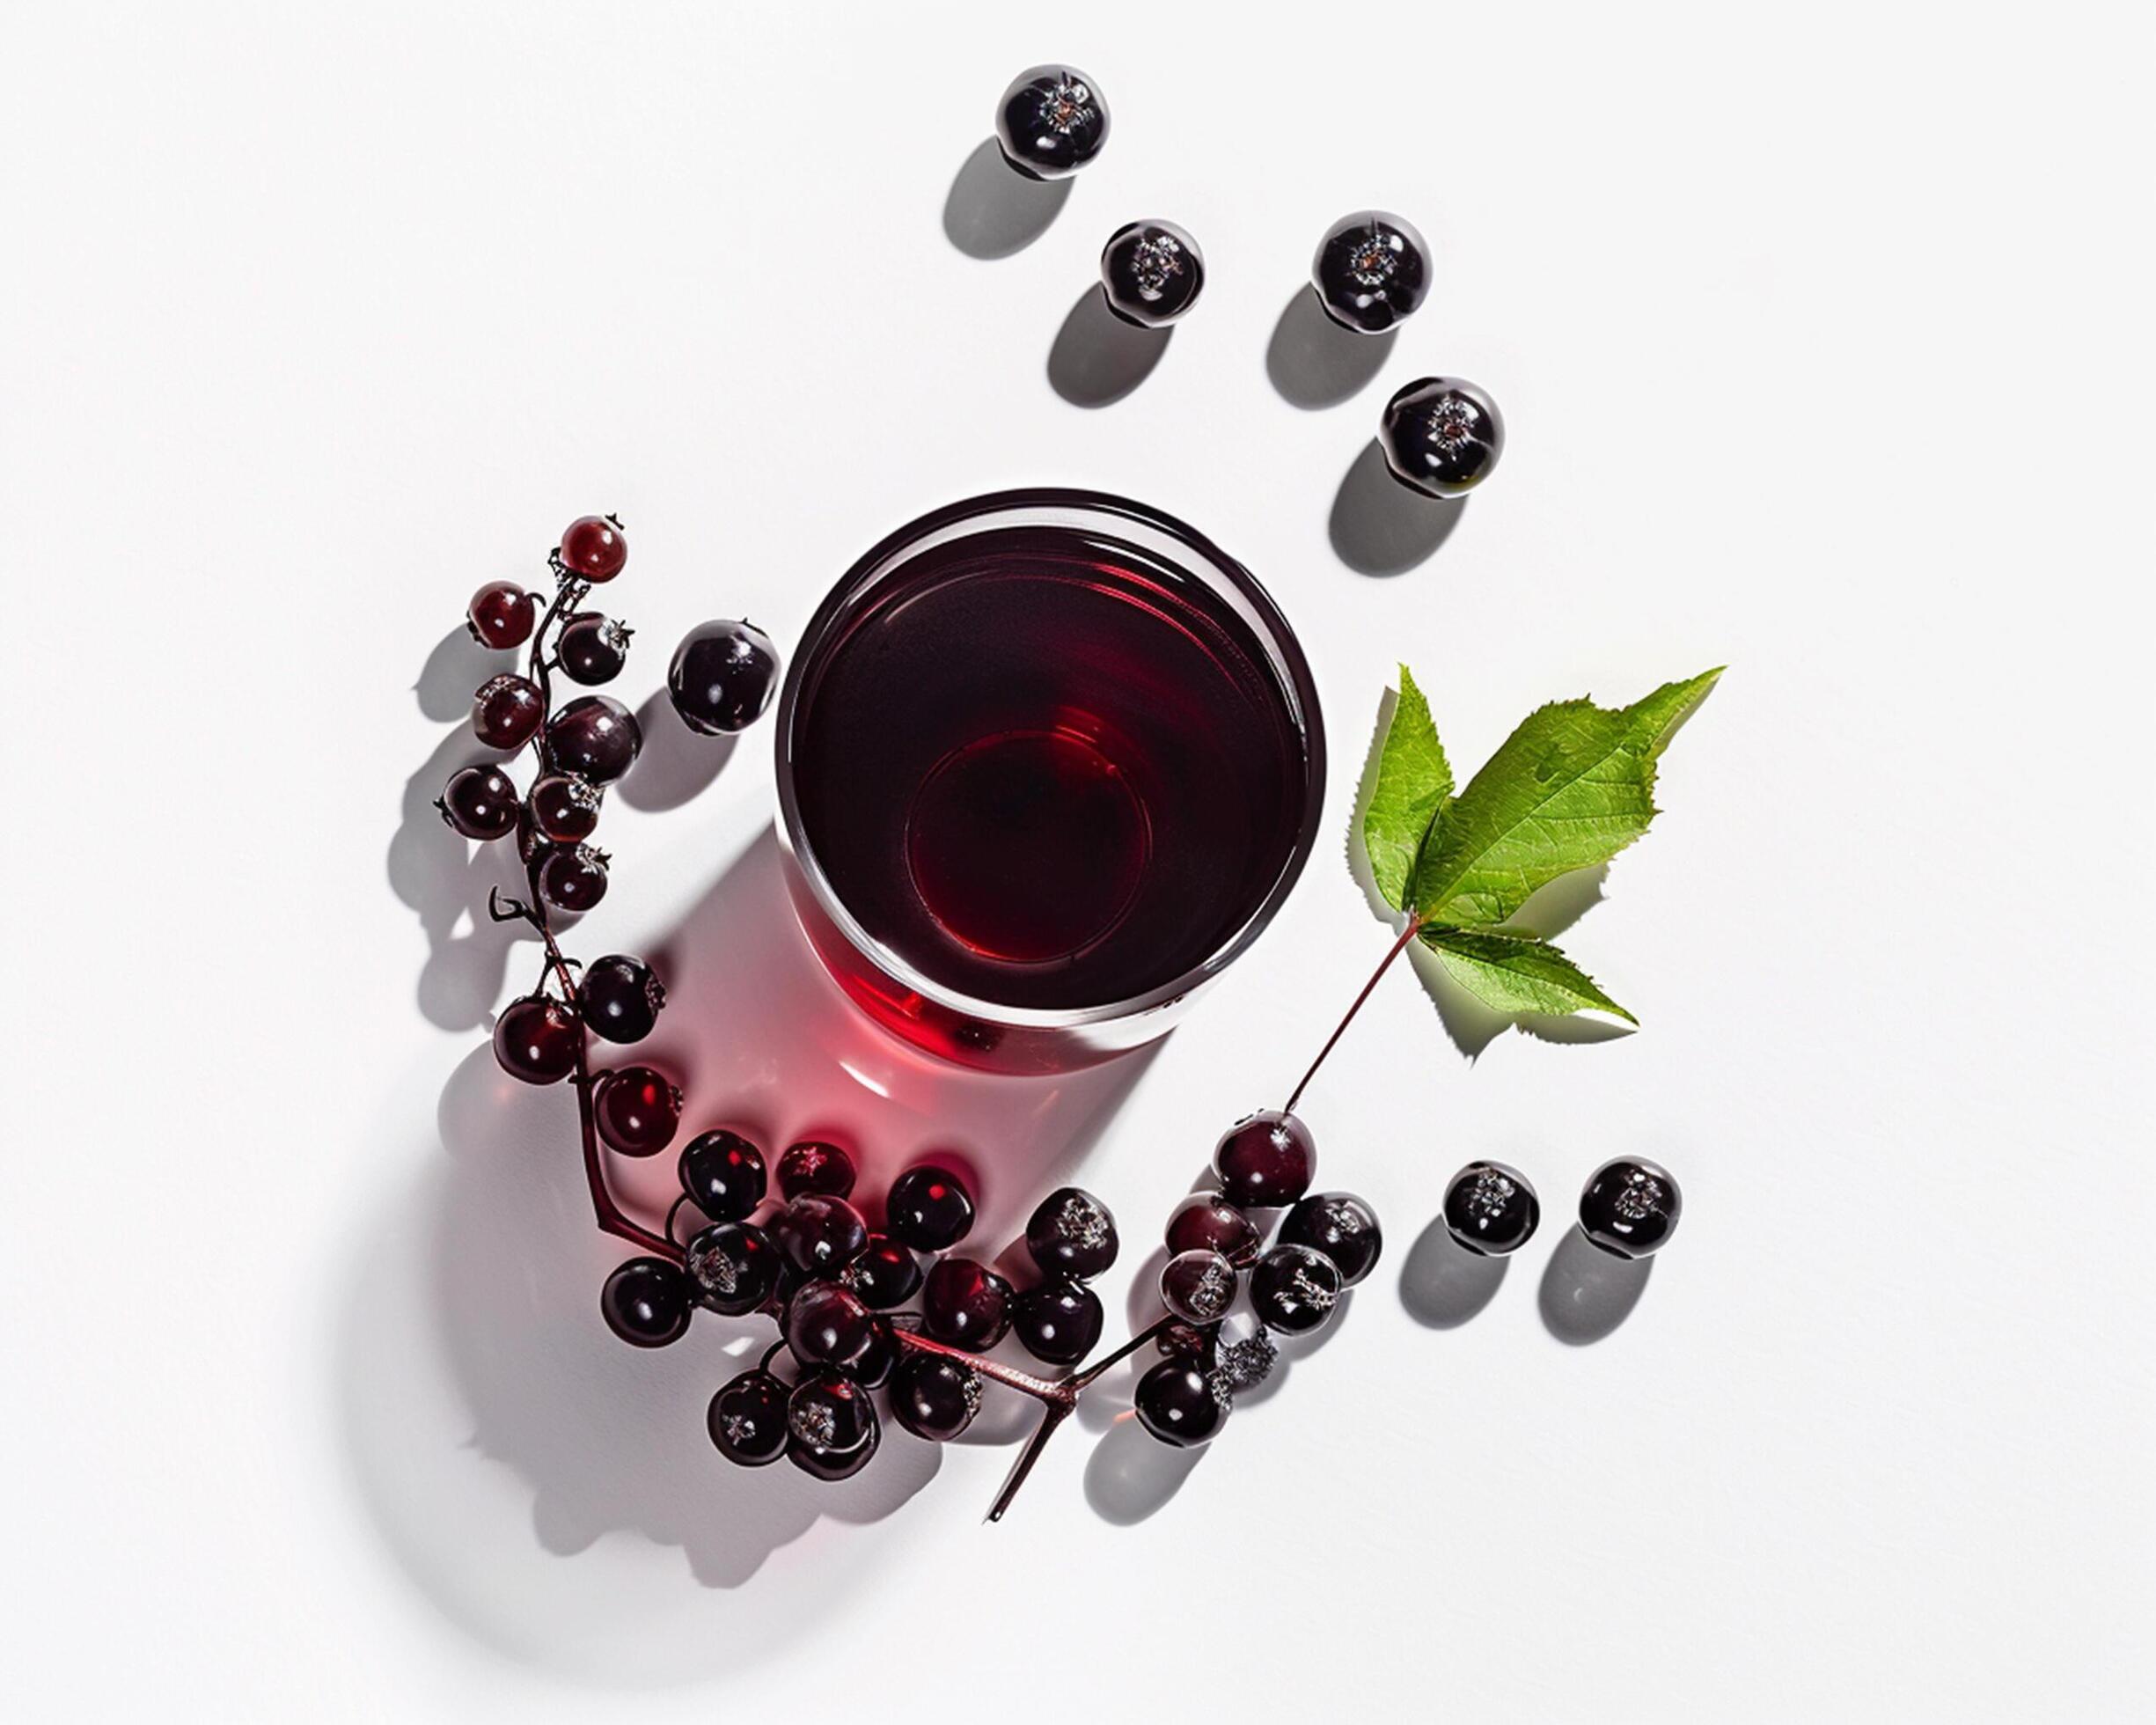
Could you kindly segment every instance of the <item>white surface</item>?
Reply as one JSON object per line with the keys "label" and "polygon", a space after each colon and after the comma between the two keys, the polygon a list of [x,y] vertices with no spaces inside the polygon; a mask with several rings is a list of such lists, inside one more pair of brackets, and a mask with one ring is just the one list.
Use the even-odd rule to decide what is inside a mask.
{"label": "white surface", "polygon": [[[0,135],[11,764],[8,1188],[0,1707],[12,1716],[796,1717],[810,1695],[860,1717],[1177,1717],[2145,1718],[2153,1556],[2145,789],[2148,18],[2126,8],[1281,8],[1270,23],[1103,4],[896,8],[14,8]],[[1734,667],[1668,758],[1662,820],[1566,943],[1646,1025],[1587,1048],[1504,1036],[1469,1066],[1405,976],[1391,978],[1309,1100],[1328,1179],[1375,1200],[1391,1244],[1346,1322],[1144,1519],[1146,1445],[1072,1429],[1001,1530],[976,1525],[1008,1451],[893,1445],[850,1496],[722,1470],[699,1431],[717,1344],[633,1357],[600,1334],[591,1296],[611,1253],[578,1208],[562,1094],[504,1096],[480,1048],[502,958],[466,927],[424,805],[457,745],[413,686],[479,581],[526,572],[571,514],[620,510],[635,554],[609,603],[641,628],[624,694],[641,702],[685,626],[746,609],[788,645],[823,587],[874,535],[952,495],[1027,481],[1131,489],[1208,529],[1273,585],[1309,646],[1337,745],[1328,845],[1272,933],[1108,1112],[1083,1086],[1008,1130],[900,1074],[883,1103],[763,1006],[772,933],[754,855],[693,928],[698,1099],[787,1133],[827,1112],[895,1162],[942,1132],[979,1141],[1005,1225],[1068,1142],[1132,1236],[1111,1304],[1223,1122],[1282,1091],[1383,945],[1333,849],[1392,662],[1412,659],[1463,766],[1542,699]],[[1511,451],[1438,556],[1397,580],[1352,574],[1328,547],[1327,511],[1388,388],[1427,370],[1475,377],[1504,403]],[[1265,345],[1324,223],[1368,202],[1411,212],[1437,252],[1434,301],[1352,404],[1303,413],[1268,386]],[[1104,81],[1116,136],[1038,245],[989,264],[946,241],[942,202],[1012,71],[1060,52]],[[1096,414],[1056,399],[1043,361],[1110,228],[1154,212],[1193,227],[1213,269],[1206,300],[1144,388]],[[1626,1324],[1593,1347],[1553,1340],[1536,1295],[1581,1177],[1622,1149],[1664,1157],[1686,1184],[1687,1221]],[[767,727],[678,811],[609,813],[617,887],[573,948],[633,951],[676,928],[768,819]],[[1452,1168],[1479,1154],[1528,1168],[1553,1217],[1472,1322],[1436,1330],[1403,1309],[1399,1275]],[[436,704],[469,668],[451,648],[427,685]]]}

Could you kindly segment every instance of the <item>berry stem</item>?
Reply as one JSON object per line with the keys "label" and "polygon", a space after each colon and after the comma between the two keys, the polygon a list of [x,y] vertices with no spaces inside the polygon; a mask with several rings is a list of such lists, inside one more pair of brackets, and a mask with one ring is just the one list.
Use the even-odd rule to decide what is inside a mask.
{"label": "berry stem", "polygon": [[1406,925],[1348,1009],[1290,1095],[1282,1112],[1292,1113],[1304,1091],[1387,970],[1419,933],[1422,924],[1419,913],[1410,912]]}
{"label": "berry stem", "polygon": [[985,1519],[990,1523],[1000,1522],[1057,1429],[1075,1409],[1080,1394],[1104,1374],[1161,1334],[1174,1323],[1173,1316],[1164,1315],[1109,1354],[1082,1371],[1064,1377],[1057,1387],[1067,1393],[1050,1403],[1037,1430],[1017,1458]]}

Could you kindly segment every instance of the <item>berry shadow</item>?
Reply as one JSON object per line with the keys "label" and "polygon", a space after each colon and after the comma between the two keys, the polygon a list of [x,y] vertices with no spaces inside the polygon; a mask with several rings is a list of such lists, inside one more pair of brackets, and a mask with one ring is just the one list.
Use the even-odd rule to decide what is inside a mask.
{"label": "berry shadow", "polygon": [[1071,193],[1073,180],[1045,181],[1026,178],[1009,166],[994,136],[984,139],[964,159],[949,191],[942,213],[942,230],[952,245],[968,257],[987,261],[1010,256],[1030,246],[1052,224]]}
{"label": "berry shadow", "polygon": [[1572,1347],[1588,1346],[1604,1340],[1627,1320],[1643,1295],[1654,1266],[1654,1259],[1625,1259],[1599,1249],[1575,1223],[1566,1232],[1547,1266],[1539,1288],[1538,1306],[1544,1328],[1559,1341]]}
{"label": "berry shadow", "polygon": [[724,768],[738,744],[737,735],[707,737],[692,730],[677,712],[665,688],[656,690],[635,712],[644,743],[634,765],[611,793],[629,807],[645,812],[662,812],[680,807],[707,789]]}
{"label": "berry shadow", "polygon": [[1387,577],[1406,573],[1433,556],[1454,532],[1465,510],[1466,499],[1433,499],[1394,479],[1376,437],[1372,438],[1348,469],[1337,492],[1329,520],[1329,537],[1338,557],[1350,569],[1367,576]]}
{"label": "berry shadow", "polygon": [[1454,1239],[1441,1216],[1433,1220],[1418,1237],[1401,1266],[1398,1281],[1400,1303],[1412,1318],[1426,1327],[1442,1330],[1455,1329],[1476,1317],[1492,1302],[1507,1273],[1510,1258],[1483,1256],[1469,1251]]}
{"label": "berry shadow", "polygon": [[1101,1519],[1117,1526],[1135,1525],[1158,1512],[1177,1493],[1206,1452],[1205,1448],[1180,1448],[1156,1441],[1146,1431],[1133,1411],[1118,1413],[1105,1434],[1095,1443],[1084,1472],[1084,1489],[1089,1505]]}
{"label": "berry shadow", "polygon": [[422,712],[429,719],[445,723],[466,717],[471,710],[474,691],[490,677],[517,670],[517,655],[512,651],[490,650],[475,640],[467,626],[461,623],[450,630],[430,652],[413,688]]}
{"label": "berry shadow", "polygon": [[1267,375],[1277,393],[1292,406],[1307,410],[1318,410],[1343,403],[1368,385],[1383,367],[1396,340],[1397,328],[1369,336],[1342,328],[1326,314],[1314,290],[1307,284],[1298,288],[1283,310],[1268,345],[1265,359]]}
{"label": "berry shadow", "polygon": [[1097,283],[1082,292],[1067,316],[1052,347],[1045,367],[1051,385],[1065,401],[1089,409],[1112,405],[1138,389],[1161,361],[1173,334],[1173,327],[1148,328],[1126,322],[1111,311]]}

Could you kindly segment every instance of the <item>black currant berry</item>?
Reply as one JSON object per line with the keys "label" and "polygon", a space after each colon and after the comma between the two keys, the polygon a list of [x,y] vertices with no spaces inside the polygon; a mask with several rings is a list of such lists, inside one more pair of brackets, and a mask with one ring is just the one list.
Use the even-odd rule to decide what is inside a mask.
{"label": "black currant berry", "polygon": [[733,1132],[722,1129],[701,1133],[685,1147],[677,1167],[682,1190],[700,1212],[713,1222],[734,1222],[746,1218],[766,1194],[766,1171],[762,1154],[752,1142]]}
{"label": "black currant berry", "polygon": [[783,1324],[785,1340],[796,1360],[805,1368],[852,1366],[869,1348],[873,1339],[873,1322],[868,1307],[849,1289],[833,1281],[811,1281],[796,1291],[787,1303]]}
{"label": "black currant berry", "polygon": [[1407,385],[1390,398],[1382,416],[1379,440],[1387,466],[1396,481],[1427,496],[1449,499],[1463,496],[1486,478],[1501,459],[1505,437],[1503,421],[1494,400],[1478,386],[1457,378],[1426,378]]}
{"label": "black currant berry", "polygon": [[656,1257],[637,1257],[620,1265],[603,1285],[600,1304],[605,1321],[619,1339],[640,1347],[655,1347],[672,1343],[686,1332],[693,1313],[688,1282],[681,1266]]}
{"label": "black currant berry", "polygon": [[1128,224],[1111,236],[1101,257],[1101,279],[1109,309],[1121,320],[1144,327],[1162,327],[1181,317],[1197,302],[1206,279],[1202,254],[1190,233],[1169,222],[1148,221]]}
{"label": "black currant berry", "polygon": [[900,1362],[891,1384],[891,1413],[906,1430],[932,1442],[950,1442],[964,1433],[981,1405],[984,1385],[977,1374],[956,1361],[938,1355],[913,1352]]}
{"label": "black currant berry", "polygon": [[642,749],[642,732],[634,716],[620,703],[606,696],[582,696],[568,703],[547,726],[545,743],[547,762],[555,772],[579,776],[598,786],[609,785],[627,772]]}
{"label": "black currant berry", "polygon": [[772,1237],[788,1260],[803,1274],[812,1277],[835,1277],[866,1249],[869,1231],[858,1210],[844,1200],[811,1193],[790,1200],[769,1223]]}
{"label": "black currant berry", "polygon": [[912,1250],[881,1232],[870,1234],[864,1250],[846,1266],[840,1279],[860,1296],[864,1304],[876,1310],[892,1310],[911,1299],[921,1284],[922,1274]]}
{"label": "black currant berry", "polygon": [[538,614],[534,596],[512,582],[500,581],[486,584],[474,593],[467,610],[467,629],[474,640],[489,648],[503,650],[517,648],[530,637]]}
{"label": "black currant berry", "polygon": [[1074,1365],[1086,1357],[1098,1342],[1105,1319],[1100,1298],[1080,1281],[1057,1278],[1020,1295],[1013,1307],[1012,1328],[1023,1346],[1034,1358],[1051,1364]]}
{"label": "black currant berry", "polygon": [[1477,1161],[1461,1169],[1448,1185],[1441,1208],[1447,1230],[1459,1244],[1479,1256],[1504,1256],[1528,1243],[1540,1222],[1538,1198],[1531,1183],[1518,1170],[1497,1162]]}
{"label": "black currant berry", "polygon": [[583,1021],[594,1034],[619,1045],[636,1042],[650,1033],[665,1002],[664,989],[649,965],[634,956],[617,954],[600,958],[584,969],[578,989],[579,1006]]}
{"label": "black currant berry", "polygon": [[1216,1146],[1213,1164],[1228,1201],[1241,1208],[1257,1208],[1290,1206],[1308,1190],[1315,1168],[1315,1143],[1306,1126],[1294,1114],[1267,1109],[1252,1114],[1229,1130]]}
{"label": "black currant berry", "polygon": [[1228,1259],[1220,1252],[1201,1247],[1182,1252],[1170,1259],[1160,1274],[1159,1293],[1163,1304],[1173,1316],[1194,1326],[1215,1325],[1227,1315],[1239,1291],[1239,1275]]}
{"label": "black currant berry", "polygon": [[567,914],[582,914],[596,907],[605,896],[608,884],[609,855],[585,844],[552,848],[540,862],[537,875],[539,894],[549,907]]}
{"label": "black currant berry", "polygon": [[527,799],[530,823],[538,838],[558,844],[575,844],[588,839],[597,826],[602,802],[602,792],[585,780],[568,774],[547,774],[535,781]]}
{"label": "black currant berry", "polygon": [[577,613],[564,624],[558,637],[556,657],[563,673],[577,684],[589,686],[602,685],[612,680],[624,667],[627,648],[634,631],[624,624],[597,613]]}
{"label": "black currant berry", "polygon": [[1256,1261],[1263,1242],[1259,1231],[1248,1216],[1219,1193],[1206,1191],[1192,1193],[1179,1203],[1167,1226],[1165,1242],[1171,1255],[1206,1247],[1220,1253],[1239,1270]]}
{"label": "black currant berry", "polygon": [[1618,1158],[1605,1163],[1588,1179],[1579,1204],[1580,1225],[1588,1240],[1601,1250],[1624,1259],[1644,1259],[1660,1249],[1675,1231],[1682,1213],[1682,1195],[1676,1181],[1663,1167],[1643,1159]]}
{"label": "black currant berry", "polygon": [[741,731],[762,714],[769,701],[778,678],[779,656],[768,635],[746,620],[706,621],[686,634],[678,647],[668,670],[668,690],[675,709],[692,730],[708,736]]}
{"label": "black currant berry", "polygon": [[886,1202],[886,1228],[892,1237],[920,1252],[942,1252],[957,1244],[971,1231],[976,1210],[966,1184],[957,1173],[942,1165],[925,1163],[902,1172],[892,1183]]}
{"label": "black currant berry", "polygon": [[1292,1208],[1280,1224],[1276,1243],[1308,1246],[1330,1258],[1339,1271],[1343,1285],[1352,1287],[1364,1280],[1381,1257],[1382,1243],[1382,1231],[1373,1209],[1363,1200],[1352,1193],[1334,1193],[1307,1196]]}
{"label": "black currant berry", "polygon": [[436,805],[446,823],[462,836],[479,840],[490,840],[505,835],[517,826],[519,811],[516,786],[497,767],[477,765],[466,767],[451,775]]}
{"label": "black currant berry", "polygon": [[1094,82],[1074,68],[1044,64],[1023,71],[1006,90],[995,113],[994,133],[1004,159],[1017,172],[1035,180],[1051,180],[1068,177],[1099,154],[1111,129],[1109,110]]}
{"label": "black currant berry", "polygon": [[1301,1334],[1317,1329],[1329,1320],[1343,1292],[1341,1274],[1331,1259],[1306,1245],[1275,1245],[1261,1258],[1250,1274],[1251,1307],[1265,1327],[1280,1333]]}
{"label": "black currant berry", "polygon": [[1224,1393],[1216,1393],[1212,1376],[1186,1359],[1172,1358],[1158,1362],[1140,1378],[1134,1392],[1134,1409],[1143,1428],[1157,1440],[1183,1448],[1201,1445],[1215,1435],[1226,1420],[1230,1407]]}
{"label": "black currant berry", "polygon": [[1005,1279],[972,1259],[949,1256],[938,1261],[927,1274],[922,1291],[923,1326],[930,1336],[949,1344],[979,1351],[993,1347],[1009,1330],[1014,1292]]}
{"label": "black currant berry", "polygon": [[492,1034],[497,1062],[510,1075],[531,1084],[549,1084],[561,1080],[574,1068],[582,1041],[582,1027],[572,1009],[551,996],[540,995],[523,997],[508,1004],[498,1016]]}
{"label": "black currant berry", "polygon": [[1337,325],[1359,334],[1378,334],[1390,328],[1412,313],[1422,302],[1428,287],[1428,253],[1421,234],[1404,218],[1381,211],[1362,211],[1346,217],[1329,229],[1319,245],[1312,266],[1312,283],[1325,312]]}
{"label": "black currant berry", "polygon": [[763,1466],[776,1461],[786,1452],[789,1435],[788,1419],[791,1389],[768,1370],[751,1369],[730,1380],[712,1398],[708,1413],[708,1428],[713,1443],[725,1457],[743,1466]]}
{"label": "black currant berry", "polygon": [[504,673],[490,679],[475,691],[471,721],[475,737],[486,746],[505,752],[521,748],[537,731],[545,716],[545,703],[536,686],[524,677]]}
{"label": "black currant berry", "polygon": [[825,1451],[795,1439],[787,1450],[788,1459],[799,1469],[817,1479],[828,1483],[837,1483],[861,1472],[872,1460],[880,1443],[880,1426],[870,1410],[871,1424],[867,1440],[860,1447],[847,1452]]}
{"label": "black currant berry", "polygon": [[764,1230],[747,1222],[724,1222],[700,1230],[691,1237],[685,1252],[686,1270],[697,1299],[711,1309],[727,1316],[744,1316],[774,1303],[779,1293],[782,1262],[777,1249]]}
{"label": "black currant berry", "polygon": [[867,1390],[875,1391],[884,1388],[898,1363],[899,1347],[889,1323],[880,1318],[871,1319],[869,1344],[847,1369],[850,1375]]}
{"label": "black currant berry", "polygon": [[1050,1193],[1036,1208],[1026,1224],[1025,1237],[1028,1252],[1044,1275],[1088,1279],[1103,1274],[1116,1261],[1120,1242],[1111,1212],[1099,1199],[1078,1187],[1065,1187]]}
{"label": "black currant berry", "polygon": [[809,1374],[796,1386],[788,1401],[788,1425],[796,1447],[805,1448],[825,1458],[856,1451],[869,1442],[876,1422],[868,1391],[847,1374],[834,1369],[824,1369]]}
{"label": "black currant berry", "polygon": [[774,1171],[779,1194],[787,1200],[810,1193],[842,1199],[851,1196],[857,1175],[853,1159],[842,1148],[818,1141],[803,1141],[789,1146],[780,1156]]}
{"label": "black currant berry", "polygon": [[625,566],[627,551],[625,534],[620,524],[611,517],[586,516],[573,521],[562,535],[559,548],[560,559],[571,576],[590,583],[603,584],[614,578]]}
{"label": "black currant berry", "polygon": [[649,1066],[634,1065],[611,1071],[600,1083],[593,1102],[598,1134],[610,1148],[625,1156],[641,1158],[659,1153],[672,1141],[678,1126],[683,1098],[681,1090]]}

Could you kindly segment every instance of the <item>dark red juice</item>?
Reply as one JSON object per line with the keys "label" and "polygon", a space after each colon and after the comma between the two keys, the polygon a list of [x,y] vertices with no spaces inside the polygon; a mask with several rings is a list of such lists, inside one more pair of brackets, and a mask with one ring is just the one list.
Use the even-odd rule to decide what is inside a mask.
{"label": "dark red juice", "polygon": [[1019,1009],[1065,1009],[1126,1002],[1177,980],[1218,951],[1261,907],[1298,854],[1312,777],[1298,708],[1244,614],[1206,582],[1165,558],[1096,531],[1026,525],[978,532],[919,552],[882,581],[804,667],[794,767],[802,829],[835,895],[869,936],[931,980],[974,999]]}

